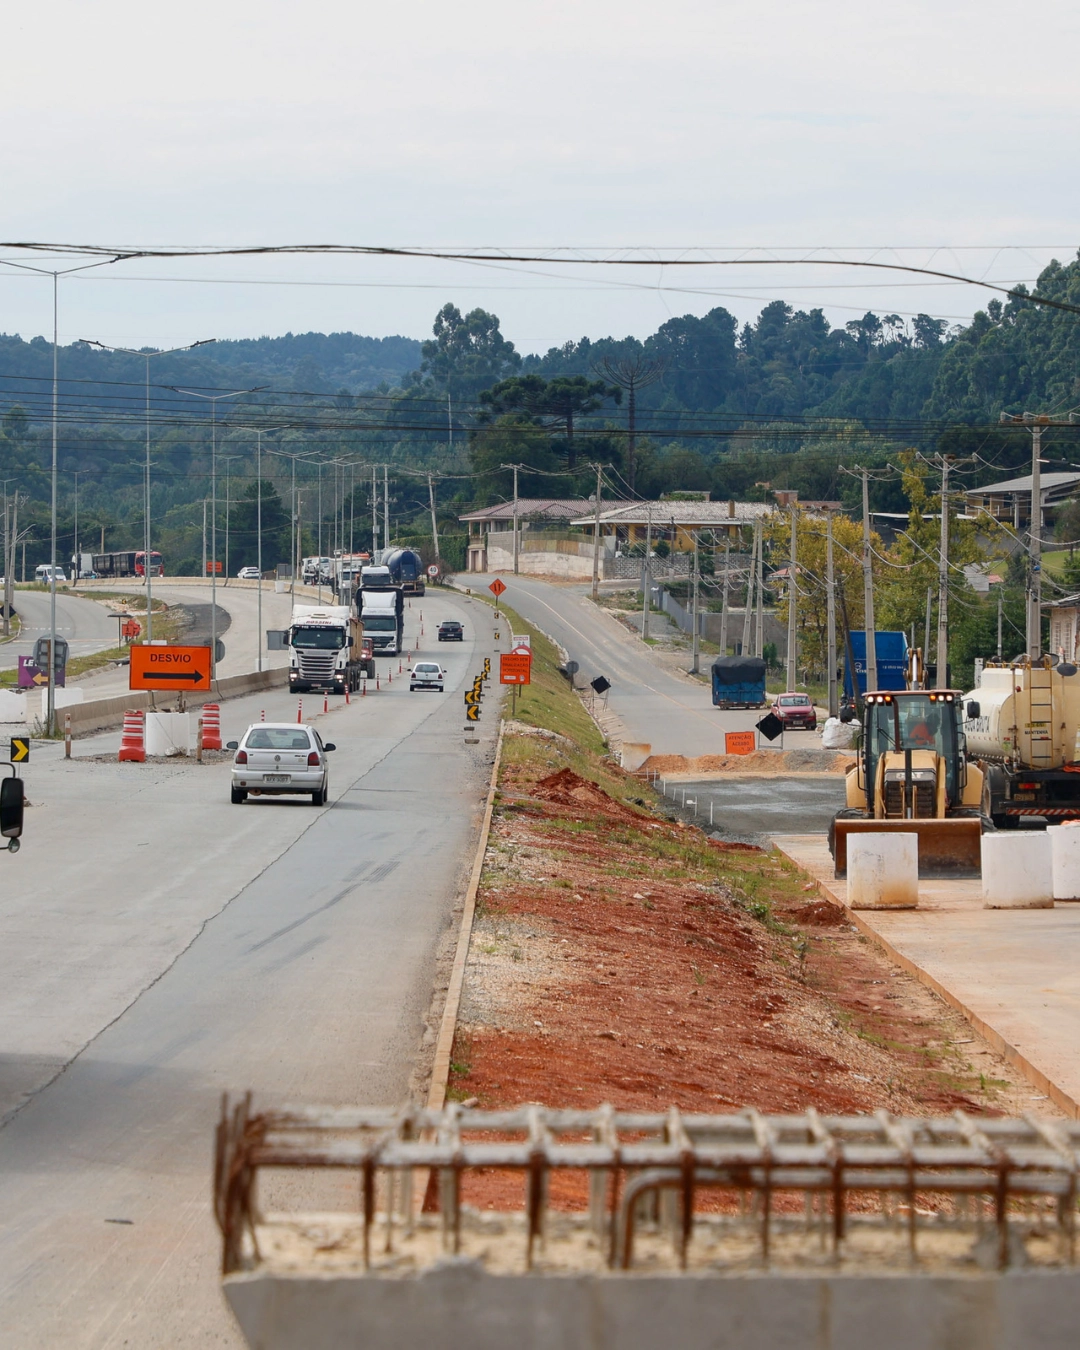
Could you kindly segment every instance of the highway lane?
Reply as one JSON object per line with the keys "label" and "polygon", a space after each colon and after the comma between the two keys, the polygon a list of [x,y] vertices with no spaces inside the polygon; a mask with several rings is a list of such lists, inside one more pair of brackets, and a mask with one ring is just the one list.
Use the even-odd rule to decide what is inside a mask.
{"label": "highway lane", "polygon": [[[106,607],[94,601],[72,596],[58,588],[56,599],[58,636],[69,642],[71,658],[93,654],[117,645],[117,620],[110,618]],[[19,637],[0,646],[0,669],[17,668],[19,655],[31,655],[38,637],[48,636],[51,630],[50,604],[52,600],[48,592],[15,590],[14,606],[22,624]]]}
{"label": "highway lane", "polygon": [[[461,597],[426,597],[421,655],[439,656],[450,672],[445,696],[409,692],[406,679],[323,717],[324,736],[337,742],[328,809],[283,800],[227,804],[227,766],[131,766],[35,758],[24,850],[3,862],[0,948],[0,1076],[38,1054],[43,1077],[65,1063],[0,1130],[0,1324],[5,1348],[241,1345],[218,1290],[218,1244],[210,1209],[210,1144],[220,1091],[249,1088],[273,1100],[395,1103],[405,1098],[431,994],[437,949],[471,858],[493,751],[494,715],[481,722],[481,745],[464,745],[461,688],[492,648],[490,611]],[[265,705],[269,719],[293,702],[284,690],[224,705],[227,736]],[[441,617],[463,618],[468,639],[461,647],[434,643],[434,623]],[[116,744],[112,734],[79,745],[84,754]]]}
{"label": "highway lane", "polygon": [[[757,711],[723,711],[713,708],[709,683],[663,669],[651,649],[607,612],[590,603],[588,586],[555,584],[536,578],[501,574],[507,589],[504,602],[553,638],[581,667],[575,681],[582,686],[601,674],[611,682],[607,703],[621,720],[627,741],[651,743],[653,754],[705,755],[724,754],[724,732],[751,729],[764,713]],[[785,748],[804,748],[821,745],[817,733],[796,732],[785,735]],[[478,591],[494,578],[470,574],[458,578],[459,584]],[[712,658],[703,655],[700,665],[707,673]]]}

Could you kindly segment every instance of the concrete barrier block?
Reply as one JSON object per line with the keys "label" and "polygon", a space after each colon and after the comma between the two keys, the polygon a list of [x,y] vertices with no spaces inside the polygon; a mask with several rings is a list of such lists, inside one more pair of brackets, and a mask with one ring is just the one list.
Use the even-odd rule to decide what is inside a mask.
{"label": "concrete barrier block", "polygon": [[985,908],[1048,908],[1053,906],[1053,875],[1050,838],[1047,832],[1006,832],[984,833],[981,840],[982,893]]}
{"label": "concrete barrier block", "polygon": [[148,756],[175,756],[188,754],[191,748],[190,714],[175,712],[153,712],[146,715],[145,734],[146,752]]}
{"label": "concrete barrier block", "polygon": [[1054,901],[1080,901],[1080,822],[1068,822],[1047,831],[1050,838]]}
{"label": "concrete barrier block", "polygon": [[847,903],[854,909],[910,909],[918,906],[918,835],[914,833],[880,833],[866,832],[849,835],[847,842]]}
{"label": "concrete barrier block", "polygon": [[640,769],[651,754],[651,743],[637,743],[623,742],[620,748],[620,763],[622,768],[629,772],[635,772]]}

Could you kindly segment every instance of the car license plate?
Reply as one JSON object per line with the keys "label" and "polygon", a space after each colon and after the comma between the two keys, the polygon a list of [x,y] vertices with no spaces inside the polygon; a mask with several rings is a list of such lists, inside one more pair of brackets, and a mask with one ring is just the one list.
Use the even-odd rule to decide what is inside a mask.
{"label": "car license plate", "polygon": [[263,775],[263,781],[266,783],[288,783],[291,779],[291,775],[287,774],[272,774],[268,773]]}

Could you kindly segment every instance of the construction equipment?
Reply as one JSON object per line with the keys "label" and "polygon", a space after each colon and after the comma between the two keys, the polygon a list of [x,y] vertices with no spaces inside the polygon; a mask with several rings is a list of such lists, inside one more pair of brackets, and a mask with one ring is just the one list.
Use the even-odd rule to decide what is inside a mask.
{"label": "construction equipment", "polygon": [[830,826],[829,840],[837,878],[846,876],[848,835],[855,832],[905,832],[918,834],[920,878],[980,876],[983,781],[981,769],[967,762],[963,722],[963,696],[959,691],[911,689],[867,694],[862,739],[856,763],[847,772],[845,809],[839,812]]}
{"label": "construction equipment", "polygon": [[1026,657],[1016,662],[984,666],[980,686],[964,696],[965,720],[964,727],[969,750],[983,771],[982,810],[999,830],[1053,820],[1080,819],[1080,683],[1075,666],[1046,657],[1034,664]]}

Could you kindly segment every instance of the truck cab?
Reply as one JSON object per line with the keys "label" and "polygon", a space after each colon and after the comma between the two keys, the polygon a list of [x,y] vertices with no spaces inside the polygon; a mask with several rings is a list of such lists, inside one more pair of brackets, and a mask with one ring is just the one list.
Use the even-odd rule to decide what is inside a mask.
{"label": "truck cab", "polygon": [[365,655],[363,628],[348,606],[325,606],[295,605],[293,613],[293,621],[287,635],[290,657],[289,681],[291,690],[297,692],[315,691],[341,694],[358,689],[362,675],[372,673],[373,653],[369,647]]}

